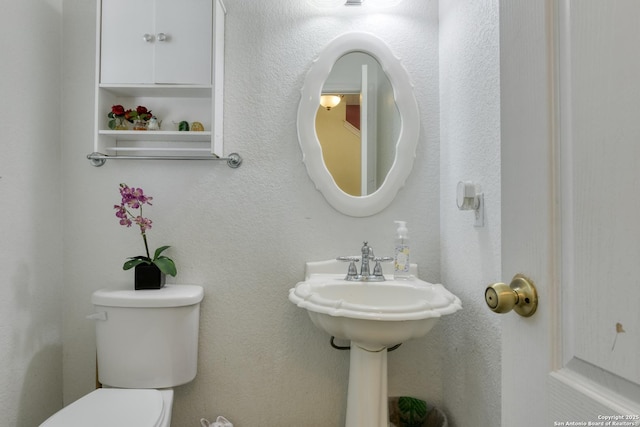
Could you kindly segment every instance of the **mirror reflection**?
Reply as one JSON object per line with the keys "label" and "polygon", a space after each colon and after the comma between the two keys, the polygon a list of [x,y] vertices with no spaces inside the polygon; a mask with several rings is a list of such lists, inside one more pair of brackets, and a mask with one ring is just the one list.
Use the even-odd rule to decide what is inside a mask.
{"label": "mirror reflection", "polygon": [[323,161],[337,185],[343,192],[353,196],[364,196],[374,193],[382,184],[395,160],[397,144],[401,127],[401,119],[394,97],[393,87],[378,61],[370,55],[363,52],[350,52],[337,60],[323,86],[321,99],[317,111],[315,121],[315,130],[322,149]]}

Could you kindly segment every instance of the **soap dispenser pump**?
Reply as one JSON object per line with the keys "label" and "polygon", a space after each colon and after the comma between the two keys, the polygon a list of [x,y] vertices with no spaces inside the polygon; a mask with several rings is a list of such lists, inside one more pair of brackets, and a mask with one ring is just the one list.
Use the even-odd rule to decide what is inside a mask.
{"label": "soap dispenser pump", "polygon": [[410,252],[408,232],[406,225],[406,221],[394,221],[398,226],[395,241],[394,272],[394,279],[408,279],[410,276],[409,270],[410,266]]}

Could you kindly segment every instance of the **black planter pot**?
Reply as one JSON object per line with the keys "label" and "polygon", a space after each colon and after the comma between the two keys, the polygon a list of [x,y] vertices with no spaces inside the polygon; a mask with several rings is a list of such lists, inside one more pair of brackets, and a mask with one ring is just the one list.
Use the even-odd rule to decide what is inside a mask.
{"label": "black planter pot", "polygon": [[135,267],[135,290],[156,289],[162,288],[165,284],[165,276],[155,264],[140,264]]}

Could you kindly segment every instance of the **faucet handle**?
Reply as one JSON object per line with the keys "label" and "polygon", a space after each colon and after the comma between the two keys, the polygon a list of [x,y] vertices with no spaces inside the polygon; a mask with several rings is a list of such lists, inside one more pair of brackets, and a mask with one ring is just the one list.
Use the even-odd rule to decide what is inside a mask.
{"label": "faucet handle", "polygon": [[345,262],[349,262],[348,270],[347,275],[344,280],[351,280],[356,277],[358,276],[357,267],[356,269],[355,262],[361,261],[360,260],[360,258],[356,256],[340,256],[336,258],[337,260]]}
{"label": "faucet handle", "polygon": [[358,262],[360,261],[360,257],[356,256],[340,256],[336,258],[336,260],[346,262]]}
{"label": "faucet handle", "polygon": [[385,257],[375,257],[374,256],[373,261],[375,261],[375,264],[373,272],[374,277],[380,277],[384,278],[381,265],[381,262],[387,262],[392,261],[395,259],[392,257],[387,256]]}

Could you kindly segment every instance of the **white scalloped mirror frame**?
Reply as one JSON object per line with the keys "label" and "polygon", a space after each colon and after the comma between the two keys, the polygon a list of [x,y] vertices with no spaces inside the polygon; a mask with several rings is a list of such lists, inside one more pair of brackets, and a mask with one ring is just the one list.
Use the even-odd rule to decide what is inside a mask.
{"label": "white scalloped mirror frame", "polygon": [[[350,32],[337,37],[326,46],[312,65],[306,77],[302,90],[297,119],[298,137],[308,174],[330,205],[340,212],[350,216],[359,217],[371,216],[381,211],[391,203],[411,172],[418,140],[420,127],[418,107],[408,73],[384,41],[370,33],[358,32]],[[395,99],[401,120],[401,126],[397,143],[395,159],[383,183],[374,193],[363,196],[353,196],[346,193],[339,188],[324,162],[320,143],[315,128],[315,119],[323,87],[336,61],[343,56],[352,52],[364,52],[374,57],[381,65],[393,87]]]}

